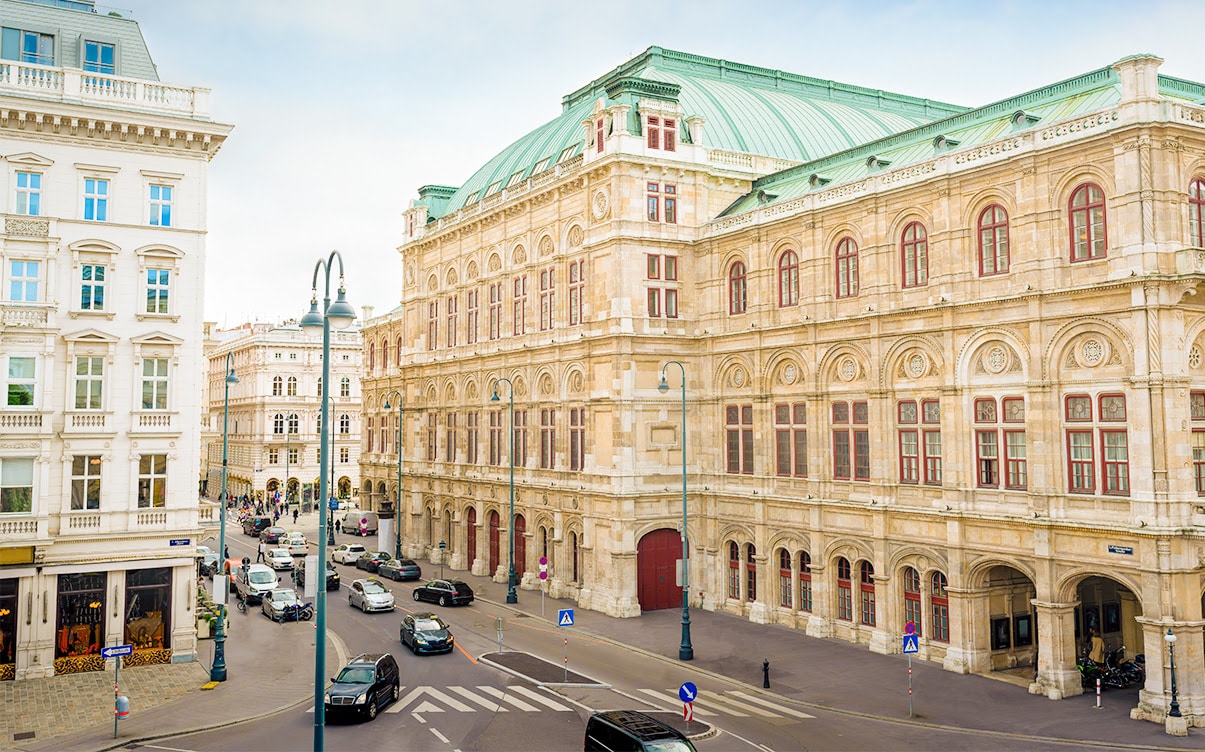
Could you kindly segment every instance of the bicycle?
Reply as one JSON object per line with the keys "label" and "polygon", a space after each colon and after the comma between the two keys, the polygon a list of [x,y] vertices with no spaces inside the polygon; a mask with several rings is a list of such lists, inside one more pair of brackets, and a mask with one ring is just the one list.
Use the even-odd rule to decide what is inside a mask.
{"label": "bicycle", "polygon": [[238,610],[242,613],[247,613],[247,604],[245,598],[236,598],[236,606]]}

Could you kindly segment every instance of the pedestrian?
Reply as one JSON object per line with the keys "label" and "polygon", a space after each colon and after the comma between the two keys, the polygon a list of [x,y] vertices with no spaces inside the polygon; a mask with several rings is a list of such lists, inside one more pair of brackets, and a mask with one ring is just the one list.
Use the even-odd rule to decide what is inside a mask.
{"label": "pedestrian", "polygon": [[266,558],[267,544],[264,540],[259,543],[258,552],[257,563],[262,561],[266,562]]}
{"label": "pedestrian", "polygon": [[230,558],[230,554],[229,549],[227,544],[224,549],[224,559],[228,560]]}
{"label": "pedestrian", "polygon": [[299,515],[299,512],[295,507],[292,512],[293,519],[295,526],[297,523]]}
{"label": "pedestrian", "polygon": [[273,515],[274,523],[278,523],[280,518],[280,512],[279,508],[276,508],[273,513]]}
{"label": "pedestrian", "polygon": [[1095,627],[1089,627],[1089,660],[1100,665],[1104,663],[1104,644],[1103,640],[1099,635]]}
{"label": "pedestrian", "polygon": [[341,520],[337,519],[334,522],[334,529],[336,533],[340,533],[340,521]]}

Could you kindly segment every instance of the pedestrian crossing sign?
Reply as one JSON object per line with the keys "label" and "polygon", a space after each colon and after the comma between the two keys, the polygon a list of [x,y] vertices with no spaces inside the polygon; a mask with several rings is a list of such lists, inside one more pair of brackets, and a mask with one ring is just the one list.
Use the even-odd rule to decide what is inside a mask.
{"label": "pedestrian crossing sign", "polygon": [[563,627],[574,626],[574,609],[560,609],[558,617],[558,626]]}
{"label": "pedestrian crossing sign", "polygon": [[905,654],[914,654],[919,652],[919,646],[918,635],[914,634],[905,634],[903,637],[903,647],[902,652]]}

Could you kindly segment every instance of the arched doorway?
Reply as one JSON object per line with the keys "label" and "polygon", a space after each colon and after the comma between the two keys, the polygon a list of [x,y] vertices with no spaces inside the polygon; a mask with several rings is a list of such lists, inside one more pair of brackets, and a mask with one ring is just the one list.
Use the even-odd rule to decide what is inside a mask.
{"label": "arched doorway", "polygon": [[638,601],[642,611],[649,611],[676,607],[682,605],[682,588],[677,585],[676,568],[682,553],[682,540],[678,531],[671,529],[660,529],[651,532],[642,537],[637,546],[637,569]]}
{"label": "arched doorway", "polygon": [[473,506],[467,509],[466,520],[466,535],[467,563],[470,568],[476,559],[477,552],[476,548],[477,536],[476,530],[477,516],[476,510]]}
{"label": "arched doorway", "polygon": [[516,514],[515,519],[514,542],[514,564],[516,577],[521,579],[525,573],[526,557],[526,527],[525,518],[520,514]]}
{"label": "arched doorway", "polygon": [[272,478],[266,483],[265,487],[266,493],[268,498],[274,498],[276,494],[280,489],[280,483],[278,479]]}
{"label": "arched doorway", "polygon": [[488,517],[489,535],[489,566],[488,570],[491,577],[497,570],[499,559],[499,513],[495,510],[491,510]]}
{"label": "arched doorway", "polygon": [[1036,589],[1032,580],[1022,571],[1006,565],[998,565],[990,568],[984,575],[982,587],[987,597],[989,628],[987,634],[990,652],[989,670],[1027,669],[1036,665],[1038,650],[1032,601],[1036,596]]}
{"label": "arched doorway", "polygon": [[298,479],[290,478],[286,483],[286,496],[288,500],[295,501],[299,500],[299,491],[300,484]]}
{"label": "arched doorway", "polygon": [[347,476],[343,476],[338,481],[337,489],[338,488],[337,494],[339,498],[345,499],[350,497],[352,488],[351,480]]}
{"label": "arched doorway", "polygon": [[1122,647],[1126,648],[1126,657],[1131,658],[1137,653],[1143,652],[1143,629],[1136,619],[1143,614],[1141,601],[1128,587],[1111,578],[1100,576],[1088,576],[1075,588],[1079,606],[1076,610],[1074,634],[1077,647],[1076,656],[1081,653],[1083,647],[1089,644],[1090,635],[1093,630],[1102,638],[1106,652]]}

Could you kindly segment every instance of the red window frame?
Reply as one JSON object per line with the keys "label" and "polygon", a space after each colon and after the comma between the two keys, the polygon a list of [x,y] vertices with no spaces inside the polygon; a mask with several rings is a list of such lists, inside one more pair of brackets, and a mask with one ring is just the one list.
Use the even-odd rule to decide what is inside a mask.
{"label": "red window frame", "polygon": [[448,462],[455,462],[458,446],[457,423],[457,414],[453,412],[448,414],[445,425],[446,430],[445,451],[445,460]]}
{"label": "red window frame", "polygon": [[540,277],[540,331],[550,331],[554,326],[555,268],[541,270]]}
{"label": "red window frame", "polygon": [[838,599],[837,618],[842,621],[853,622],[852,596],[851,569],[849,561],[842,556],[837,562],[837,589]]}
{"label": "red window frame", "polygon": [[656,116],[648,116],[646,124],[647,147],[650,149],[658,149],[660,146],[660,119]]}
{"label": "red window frame", "polygon": [[798,556],[799,566],[799,611],[811,612],[813,609],[813,596],[811,562],[811,558],[809,553],[805,551],[801,551]]}
{"label": "red window frame", "polygon": [[603,153],[604,133],[604,118],[600,118],[596,120],[596,149],[597,153]]}
{"label": "red window frame", "polygon": [[433,350],[437,349],[438,343],[438,310],[439,306],[438,301],[429,301],[428,308],[428,350]]}
{"label": "red window frame", "polygon": [[929,485],[940,485],[942,481],[942,449],[940,423],[940,400],[928,399],[921,401],[921,419],[922,423],[921,442],[923,482]]}
{"label": "red window frame", "polygon": [[863,560],[860,564],[860,620],[861,624],[872,627],[876,625],[877,615],[873,566],[869,561]]}
{"label": "red window frame", "polygon": [[905,623],[910,622],[914,624],[917,636],[923,635],[922,608],[920,585],[921,578],[919,573],[914,567],[906,567],[903,574],[904,614]]}
{"label": "red window frame", "polygon": [[831,404],[831,414],[833,445],[833,477],[837,480],[869,481],[870,449],[868,428],[857,428],[868,424],[868,403],[864,401],[856,401],[849,403],[838,401]]}
{"label": "red window frame", "polygon": [[934,572],[930,579],[930,604],[933,617],[931,629],[932,633],[931,639],[941,642],[949,642],[949,607],[948,602],[947,579],[943,572]]}
{"label": "red window frame", "polygon": [[981,277],[1004,274],[1009,271],[1010,260],[1008,214],[1006,210],[997,203],[985,208],[979,215],[978,228],[979,273]]}
{"label": "red window frame", "polygon": [[797,254],[792,250],[787,250],[782,253],[779,259],[778,268],[779,307],[787,307],[799,305],[799,263]]}
{"label": "red window frame", "polygon": [[540,408],[540,447],[539,468],[544,469],[555,469],[555,434],[556,410],[549,408]]}
{"label": "red window frame", "polygon": [[[382,368],[383,372],[388,370],[388,341],[384,337],[381,342]],[[291,385],[293,388],[290,396],[296,396],[296,377],[290,377]]]}
{"label": "red window frame", "polygon": [[664,223],[669,224],[676,224],[677,216],[676,207],[677,201],[676,186],[671,184],[664,184],[662,188],[663,194],[662,200],[663,206],[663,215]]}
{"label": "red window frame", "polygon": [[1103,493],[1113,495],[1126,495],[1130,494],[1128,435],[1126,429],[1100,429],[1102,477],[1101,489]]}
{"label": "red window frame", "polygon": [[663,123],[662,137],[663,141],[663,150],[671,152],[676,151],[676,120],[666,118]]}
{"label": "red window frame", "polygon": [[[426,432],[427,444],[427,460],[432,462],[436,460],[437,456],[437,424],[438,416],[436,412],[432,411],[427,413],[427,428]],[[383,446],[382,451],[385,451]]]}
{"label": "red window frame", "polygon": [[[370,372],[375,370],[375,355],[376,347],[375,342],[370,342],[368,349],[368,369]],[[274,391],[274,396],[279,396],[280,392]],[[274,380],[274,390],[275,388],[275,378]]]}
{"label": "red window frame", "polygon": [[[466,344],[473,344],[477,343],[479,315],[479,290],[474,289],[467,292],[466,319]],[[397,362],[401,364],[400,350]]]}
{"label": "red window frame", "polygon": [[[449,348],[456,347],[457,341],[458,296],[452,295],[447,298],[446,303],[447,335],[446,334],[447,345]],[[387,363],[383,362],[383,367],[387,367]]]}
{"label": "red window frame", "polygon": [[1192,391],[1190,395],[1190,419],[1193,423],[1192,436],[1192,456],[1195,484],[1198,496],[1205,497],[1205,391]]}
{"label": "red window frame", "polygon": [[896,411],[897,423],[901,426],[897,431],[898,454],[899,460],[899,482],[909,484],[918,484],[920,480],[921,453],[920,442],[920,433],[915,426],[919,421],[917,410],[917,404],[915,400],[903,400],[898,402]]}
{"label": "red window frame", "polygon": [[585,431],[585,408],[570,408],[570,470],[577,471],[584,469]]}
{"label": "red window frame", "polygon": [[1085,183],[1076,187],[1069,198],[1070,262],[1098,260],[1107,257],[1107,209],[1103,190],[1094,183]]}
{"label": "red window frame", "polygon": [[678,281],[677,266],[677,256],[669,255],[663,256],[663,276],[665,281]]}
{"label": "red window frame", "polygon": [[858,268],[858,248],[852,237],[845,237],[838,242],[835,253],[836,273],[836,298],[840,299],[858,296],[859,289]]}
{"label": "red window frame", "polygon": [[677,319],[679,314],[678,303],[678,290],[675,288],[667,288],[665,291],[665,317]]}
{"label": "red window frame", "polygon": [[928,251],[927,232],[923,224],[919,222],[911,222],[904,229],[901,240],[902,288],[910,288],[924,286],[928,284]]}
{"label": "red window frame", "polygon": [[1189,229],[1190,245],[1199,248],[1205,247],[1205,178],[1197,177],[1190,182],[1188,203],[1189,207]]}
{"label": "red window frame", "polygon": [[569,263],[569,322],[571,326],[583,323],[582,312],[585,277],[585,261]]}
{"label": "red window frame", "polygon": [[503,294],[502,289],[503,282],[499,282],[489,285],[489,300],[488,321],[489,329],[488,336],[490,340],[496,340],[500,338],[501,327],[502,301]]}
{"label": "red window frame", "polygon": [[793,577],[791,555],[788,550],[781,548],[778,550],[779,568],[779,597],[778,606],[790,609],[793,604],[793,592],[792,581]]}
{"label": "red window frame", "polygon": [[657,318],[661,317],[661,288],[649,288],[647,291],[647,300],[648,316],[651,318]]}
{"label": "red window frame", "polygon": [[752,475],[753,471],[753,416],[752,403],[743,405],[725,405],[726,446],[727,456],[727,473],[732,474]]}
{"label": "red window frame", "polygon": [[371,454],[374,450],[374,418],[370,416],[367,419],[367,429],[366,433],[367,441],[366,452]]}
{"label": "red window frame", "polygon": [[[1093,431],[1089,429],[1075,429],[1066,431],[1068,470],[1068,490],[1072,493],[1095,493],[1095,452]],[[1086,447],[1086,457],[1084,452]]]}
{"label": "red window frame", "polygon": [[661,254],[646,254],[646,269],[647,279],[654,280],[659,280],[661,277]]}
{"label": "red window frame", "polygon": [[776,474],[781,477],[807,477],[807,450],[806,403],[780,403],[774,405],[776,464]]}
{"label": "red window frame", "polygon": [[740,555],[738,543],[730,540],[729,547],[729,564],[727,598],[736,600],[740,600]]}
{"label": "red window frame", "polygon": [[751,602],[756,601],[757,587],[757,574],[755,557],[757,552],[754,544],[750,543],[745,546],[746,558],[745,557],[746,580],[746,588],[745,597],[746,601]]}
{"label": "red window frame", "polygon": [[504,453],[502,446],[502,414],[501,410],[495,410],[488,413],[488,441],[489,459],[488,464],[492,466],[499,466],[503,463]]}
{"label": "red window frame", "polygon": [[528,434],[527,430],[528,422],[528,414],[527,410],[516,410],[514,413],[514,465],[517,467],[525,467],[528,450]]}
{"label": "red window frame", "polygon": [[471,411],[466,414],[466,457],[467,463],[473,465],[477,464],[479,456],[479,437],[478,433],[479,425],[479,413],[476,411]]}
{"label": "red window frame", "polygon": [[729,315],[737,315],[745,313],[747,308],[747,286],[745,263],[736,260],[731,266],[729,272]]}
{"label": "red window frame", "polygon": [[659,183],[649,181],[646,185],[646,198],[647,220],[651,222],[660,222],[660,188]]}
{"label": "red window frame", "polygon": [[514,277],[513,284],[512,311],[513,335],[518,336],[525,334],[526,330],[527,274]]}

